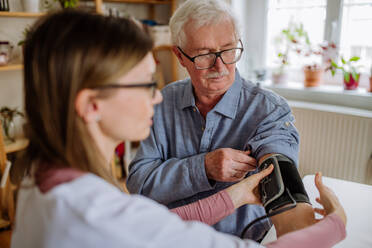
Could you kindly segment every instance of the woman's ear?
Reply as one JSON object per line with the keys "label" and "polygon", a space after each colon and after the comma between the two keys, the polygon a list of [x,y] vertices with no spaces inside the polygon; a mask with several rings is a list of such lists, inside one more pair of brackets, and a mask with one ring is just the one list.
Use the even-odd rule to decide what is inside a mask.
{"label": "woman's ear", "polygon": [[184,67],[185,67],[182,55],[178,48],[176,47],[178,46],[173,46],[172,49],[178,60],[180,64]]}
{"label": "woman's ear", "polygon": [[86,123],[96,122],[100,120],[100,114],[98,110],[97,97],[96,99],[97,92],[91,89],[82,89],[77,95],[75,102],[75,109],[79,117],[81,117],[84,121]]}

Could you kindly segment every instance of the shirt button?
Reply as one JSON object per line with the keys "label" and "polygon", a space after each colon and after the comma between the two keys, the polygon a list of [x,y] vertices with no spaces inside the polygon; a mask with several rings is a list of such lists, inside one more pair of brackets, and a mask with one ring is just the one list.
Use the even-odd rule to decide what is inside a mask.
{"label": "shirt button", "polygon": [[290,125],[290,123],[289,122],[285,122],[285,124],[288,128]]}
{"label": "shirt button", "polygon": [[196,112],[196,108],[194,106],[193,111]]}
{"label": "shirt button", "polygon": [[202,131],[206,130],[205,129],[205,127],[202,127]]}

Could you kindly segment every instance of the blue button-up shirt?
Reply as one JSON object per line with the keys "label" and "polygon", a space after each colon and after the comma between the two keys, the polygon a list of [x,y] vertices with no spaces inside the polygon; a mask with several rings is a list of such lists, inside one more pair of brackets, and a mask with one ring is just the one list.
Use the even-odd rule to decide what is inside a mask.
{"label": "blue button-up shirt", "polygon": [[[235,81],[214,108],[209,111],[205,120],[196,107],[191,80],[187,79],[167,85],[162,91],[164,101],[156,106],[153,125],[150,136],[142,142],[136,156],[130,165],[127,187],[131,193],[143,194],[171,208],[187,204],[209,196],[232,184],[224,182],[215,182],[207,178],[205,169],[204,160],[206,153],[210,152],[219,148],[231,148],[241,150],[251,149],[253,156],[257,159],[268,153],[280,153],[290,158],[297,164],[298,158],[299,135],[292,123],[294,119],[289,106],[284,99],[272,92],[262,89],[240,77],[238,71],[236,71]],[[214,225],[216,230],[236,235],[240,235],[246,225],[256,218],[266,214],[262,207],[255,205],[246,205],[239,208],[231,215]],[[246,237],[257,240],[272,226],[269,220],[265,220],[251,228]]]}

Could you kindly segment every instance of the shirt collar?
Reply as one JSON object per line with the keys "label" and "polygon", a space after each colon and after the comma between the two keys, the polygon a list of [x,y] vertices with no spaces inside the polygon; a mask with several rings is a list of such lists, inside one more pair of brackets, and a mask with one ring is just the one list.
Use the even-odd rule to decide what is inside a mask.
{"label": "shirt collar", "polygon": [[215,111],[232,119],[234,119],[236,115],[238,105],[240,97],[240,94],[242,86],[242,81],[239,73],[236,69],[235,76],[235,81],[217,104],[211,111]]}
{"label": "shirt collar", "polygon": [[191,79],[188,79],[188,83],[186,83],[186,85],[184,89],[182,97],[180,106],[182,110],[188,107],[196,107],[195,100],[193,93],[193,89],[191,81]]}
{"label": "shirt collar", "polygon": [[[234,82],[221,99],[217,104],[211,111],[214,111],[233,119],[234,119],[237,111],[237,108],[240,97],[240,93],[242,86],[242,80],[239,73],[236,68],[235,75],[235,80]],[[196,107],[192,84],[190,78],[188,83],[186,84],[181,101],[180,108],[184,109],[188,107]]]}

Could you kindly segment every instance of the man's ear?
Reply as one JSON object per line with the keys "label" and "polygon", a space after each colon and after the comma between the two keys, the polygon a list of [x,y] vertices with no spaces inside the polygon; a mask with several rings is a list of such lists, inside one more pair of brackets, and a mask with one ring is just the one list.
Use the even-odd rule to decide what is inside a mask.
{"label": "man's ear", "polygon": [[75,109],[79,117],[83,119],[85,123],[97,122],[100,118],[100,113],[99,115],[97,100],[96,95],[97,95],[96,91],[95,91],[91,89],[82,89],[77,95],[75,102]]}
{"label": "man's ear", "polygon": [[180,64],[184,67],[185,67],[184,60],[181,53],[177,47],[178,46],[172,46],[172,49],[178,60]]}

